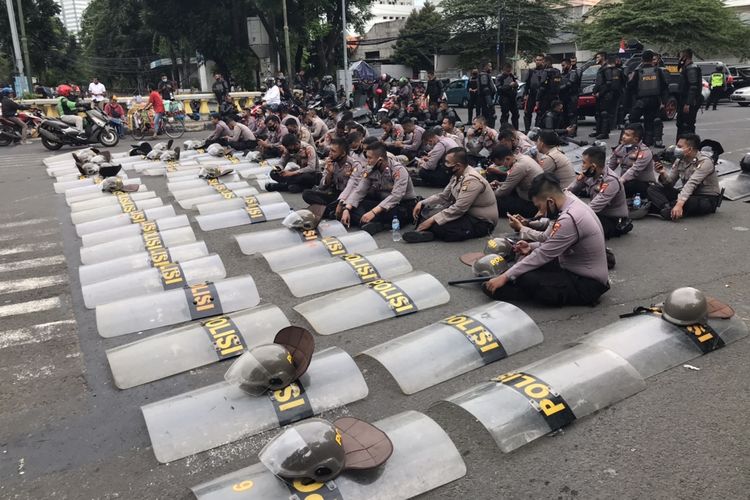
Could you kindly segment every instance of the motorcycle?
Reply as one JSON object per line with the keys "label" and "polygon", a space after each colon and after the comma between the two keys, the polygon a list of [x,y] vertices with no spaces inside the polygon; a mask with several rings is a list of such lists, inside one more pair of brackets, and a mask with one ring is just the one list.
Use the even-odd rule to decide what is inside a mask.
{"label": "motorcycle", "polygon": [[99,143],[106,147],[113,147],[118,144],[119,138],[115,129],[110,123],[109,118],[96,108],[84,109],[86,116],[84,123],[84,133],[81,138],[75,127],[56,119],[46,119],[39,125],[39,131],[44,147],[50,150],[59,150],[63,145],[80,146]]}
{"label": "motorcycle", "polygon": [[18,117],[27,125],[30,138],[35,138],[39,136],[39,127],[46,117],[39,108],[32,108],[26,111],[22,111],[18,113]]}
{"label": "motorcycle", "polygon": [[8,146],[12,144],[20,143],[22,137],[15,123],[0,116],[0,146]]}

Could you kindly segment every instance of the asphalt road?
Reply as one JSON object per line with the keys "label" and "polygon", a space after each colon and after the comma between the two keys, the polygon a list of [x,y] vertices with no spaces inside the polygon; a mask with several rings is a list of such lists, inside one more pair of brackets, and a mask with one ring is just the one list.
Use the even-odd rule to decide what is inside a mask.
{"label": "asphalt road", "polygon": [[[673,223],[649,218],[637,222],[633,233],[609,243],[616,253],[617,267],[611,273],[612,287],[597,307],[545,308],[525,304],[520,307],[537,322],[545,336],[544,343],[411,396],[402,395],[392,380],[372,363],[360,362],[370,389],[369,397],[325,416],[348,414],[372,421],[407,410],[425,411],[447,429],[461,452],[468,468],[467,476],[426,494],[423,498],[577,498],[724,499],[747,498],[750,481],[750,434],[745,410],[750,403],[750,340],[745,339],[690,362],[701,370],[677,367],[646,380],[646,390],[578,421],[553,436],[544,437],[509,454],[502,454],[484,431],[464,415],[431,407],[435,402],[496,375],[556,353],[586,333],[612,323],[635,306],[658,302],[674,287],[692,285],[731,304],[742,318],[750,320],[750,265],[746,256],[750,238],[750,204],[725,201],[716,215]],[[272,431],[165,465],[155,461],[140,406],[220,381],[228,363],[219,363],[123,392],[114,386],[104,350],[147,336],[141,333],[103,340],[96,331],[93,311],[84,309],[77,274],[80,240],[76,237],[62,195],[55,195],[41,162],[48,154],[38,141],[29,146],[0,149],[0,442],[0,499],[188,498],[189,487],[257,462],[257,452],[272,435]],[[460,311],[489,302],[476,287],[450,287],[451,301],[442,306],[329,336],[315,336],[318,349],[338,345],[352,355]],[[250,272],[258,285],[263,303],[277,304],[294,324],[307,325],[291,307],[299,303],[262,259],[243,256],[231,235],[278,226],[277,222],[203,233],[193,221],[195,235],[221,256],[230,277]],[[412,245],[392,242],[390,232],[376,236],[380,248],[398,248],[417,270],[431,273],[442,282],[470,275],[457,258],[464,252],[481,250],[482,241]],[[723,143],[726,159],[737,161],[749,150],[750,111],[723,103],[718,111],[699,114],[698,133]],[[169,201],[162,178],[147,178],[146,184]],[[283,195],[295,209],[304,206],[299,195]],[[665,143],[673,139],[674,124],[666,125]],[[413,363],[430,363],[431,359],[415,359]]]}

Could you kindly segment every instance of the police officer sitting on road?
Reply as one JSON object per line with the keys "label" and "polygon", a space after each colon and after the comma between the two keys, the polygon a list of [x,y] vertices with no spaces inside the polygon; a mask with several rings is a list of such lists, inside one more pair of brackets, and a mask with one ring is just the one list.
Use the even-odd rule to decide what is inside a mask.
{"label": "police officer sitting on road", "polygon": [[559,181],[562,186],[568,186],[575,180],[576,174],[571,162],[565,154],[559,149],[560,141],[559,137],[553,131],[542,130],[539,134],[536,145],[538,152],[536,156],[536,160],[545,172],[553,174]]}
{"label": "police officer sitting on road", "polygon": [[283,137],[281,144],[283,152],[281,168],[272,171],[269,176],[277,183],[266,183],[266,191],[288,191],[294,193],[299,193],[316,185],[320,180],[320,176],[317,153],[313,145],[301,143],[298,137],[294,135],[288,134]]}
{"label": "police officer sitting on road", "polygon": [[474,120],[471,128],[467,132],[466,137],[467,141],[472,140],[477,141],[484,149],[491,150],[498,140],[498,132],[487,125],[487,120],[482,116],[477,116]]}
{"label": "police officer sitting on road", "polygon": [[404,233],[403,239],[410,243],[431,241],[435,238],[446,241],[461,241],[473,238],[484,237],[490,234],[499,220],[495,197],[489,184],[478,172],[468,165],[466,151],[459,147],[448,151],[445,164],[447,169],[452,173],[451,180],[442,192],[431,196],[415,205],[413,215],[415,220],[421,220],[416,230]]}
{"label": "police officer sitting on road", "polygon": [[394,216],[398,217],[402,227],[412,222],[412,213],[417,200],[409,174],[404,165],[396,158],[389,159],[385,145],[380,141],[369,145],[366,151],[368,169],[365,173],[354,191],[346,200],[346,205],[341,214],[341,222],[348,227],[353,222],[369,233],[375,234],[389,227]]}
{"label": "police officer sitting on road", "polygon": [[642,61],[638,68],[631,74],[628,84],[628,92],[635,97],[635,102],[629,114],[630,123],[642,122],[644,130],[642,137],[646,145],[661,145],[663,126],[656,123],[659,118],[660,111],[669,98],[669,85],[663,71],[655,63],[655,53],[650,50],[645,50],[641,57]]}
{"label": "police officer sitting on road", "polygon": [[434,127],[424,133],[423,139],[429,148],[429,152],[423,157],[415,160],[418,167],[416,184],[420,185],[444,188],[449,182],[451,178],[451,173],[445,167],[445,161],[447,152],[455,148],[460,147],[458,143],[452,139],[444,136],[441,127]]}
{"label": "police officer sitting on road", "polygon": [[380,140],[388,146],[388,150],[396,154],[400,154],[400,147],[396,146],[397,143],[404,140],[405,132],[402,125],[393,122],[391,119],[383,118],[380,122],[381,129],[383,130]]}
{"label": "police officer sitting on road", "polygon": [[614,150],[607,163],[607,168],[614,171],[620,168],[620,181],[624,184],[626,197],[631,198],[638,194],[643,198],[647,197],[648,187],[656,181],[654,169],[653,155],[650,149],[642,141],[643,128],[637,123],[631,123],[625,127],[621,136],[620,143]]}
{"label": "police officer sitting on road", "polygon": [[490,156],[496,168],[505,174],[503,181],[493,180],[491,185],[498,200],[498,210],[501,217],[511,214],[519,214],[526,218],[531,218],[537,213],[537,209],[530,199],[529,192],[534,179],[544,172],[541,167],[529,155],[519,154],[514,155],[512,151],[504,145],[497,145],[492,151]]}
{"label": "police officer sitting on road", "polygon": [[325,168],[319,185],[303,192],[303,200],[310,205],[326,205],[325,218],[330,218],[335,211],[337,202],[341,194],[345,189],[352,174],[356,169],[361,167],[358,159],[350,155],[349,143],[345,139],[335,138],[331,143],[329,154],[325,161]]}
{"label": "police officer sitting on road", "polygon": [[566,125],[567,118],[564,111],[564,103],[560,100],[556,100],[551,103],[550,108],[543,117],[541,128],[556,133],[561,139],[564,137],[574,137],[576,133],[576,125]]}
{"label": "police officer sitting on road", "polygon": [[266,140],[259,140],[258,143],[260,147],[263,158],[278,157],[282,155],[283,151],[281,147],[283,138],[288,134],[288,130],[285,126],[281,124],[279,116],[271,115],[265,119],[266,128],[268,132]]}
{"label": "police officer sitting on road", "polygon": [[423,136],[425,129],[417,124],[415,119],[409,118],[404,121],[402,125],[404,136],[402,140],[396,140],[388,150],[395,154],[399,154],[407,156],[410,160],[418,156],[422,149]]}
{"label": "police officer sitting on road", "polygon": [[524,154],[530,151],[535,145],[533,141],[531,141],[527,135],[517,130],[513,129],[511,125],[506,123],[501,125],[497,137],[497,143],[505,146],[512,150],[514,154]]}
{"label": "police officer sitting on road", "polygon": [[[715,212],[721,200],[721,193],[717,174],[711,156],[700,151],[700,136],[688,132],[679,138],[675,152],[676,159],[669,170],[660,162],[655,162],[655,169],[658,174],[658,183],[649,187],[648,196],[651,201],[651,211],[660,214],[664,220],[678,220],[684,216],[703,215]],[[683,188],[679,191],[674,186],[678,179],[682,181]]]}
{"label": "police officer sitting on road", "polygon": [[446,116],[442,121],[441,125],[443,130],[443,135],[454,140],[457,144],[462,145],[464,142],[464,134],[460,129],[456,127],[456,119],[451,116]]}
{"label": "police officer sitting on road", "polygon": [[529,300],[552,306],[575,305],[595,305],[602,294],[609,290],[608,272],[604,238],[601,226],[594,212],[587,205],[572,194],[564,192],[554,175],[544,173],[534,180],[530,193],[534,203],[539,210],[555,221],[547,239],[541,243],[520,241],[514,245],[514,250],[521,258],[507,271],[483,284],[485,293],[493,299],[511,302]]}
{"label": "police officer sitting on road", "polygon": [[582,172],[568,188],[571,193],[578,195],[584,194],[590,198],[589,206],[596,214],[603,227],[605,239],[625,234],[631,231],[633,226],[628,216],[628,208],[625,195],[625,190],[618,177],[612,170],[605,166],[606,160],[606,154],[603,148],[597,147],[588,147],[582,155]]}

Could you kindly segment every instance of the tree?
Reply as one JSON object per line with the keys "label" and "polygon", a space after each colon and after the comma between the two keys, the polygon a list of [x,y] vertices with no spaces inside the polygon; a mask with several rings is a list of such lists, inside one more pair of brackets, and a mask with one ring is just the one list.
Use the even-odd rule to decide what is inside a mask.
{"label": "tree", "polygon": [[722,0],[692,0],[688,2],[677,0],[662,0],[655,2],[648,0],[624,0],[620,3],[601,4],[589,11],[586,20],[576,27],[583,48],[595,50],[615,47],[622,38],[628,39],[635,38],[661,52],[677,53],[681,48],[690,47],[697,53],[706,57],[727,53],[742,57],[750,56],[750,28],[742,23],[736,14],[724,6]]}
{"label": "tree", "polygon": [[450,39],[450,33],[443,21],[442,16],[431,3],[427,2],[422,9],[413,11],[406,20],[404,27],[400,32],[395,46],[394,61],[410,67],[416,71],[434,69],[434,61],[433,54],[438,54],[445,45],[446,40]]}
{"label": "tree", "polygon": [[563,25],[563,8],[567,6],[567,0],[520,0],[512,2],[505,0],[443,0],[442,5],[444,21],[453,35],[445,52],[461,55],[461,62],[466,65],[477,65],[483,62],[495,60],[495,53],[499,23],[501,48],[505,47],[503,59],[507,59],[514,47],[517,26],[518,28],[519,52],[527,56],[544,51],[548,48],[548,41],[556,36]]}

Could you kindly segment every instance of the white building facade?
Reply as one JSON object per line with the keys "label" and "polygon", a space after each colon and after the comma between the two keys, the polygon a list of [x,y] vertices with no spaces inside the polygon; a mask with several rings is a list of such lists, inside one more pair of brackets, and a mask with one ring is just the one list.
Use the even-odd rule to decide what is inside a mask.
{"label": "white building facade", "polygon": [[405,20],[415,8],[415,0],[377,0],[372,3],[371,10],[372,17],[365,28],[365,33],[369,31],[372,26],[378,23],[399,20]]}
{"label": "white building facade", "polygon": [[84,11],[90,2],[90,0],[55,0],[61,8],[61,12],[58,16],[69,33],[77,35],[81,28],[81,23]]}

